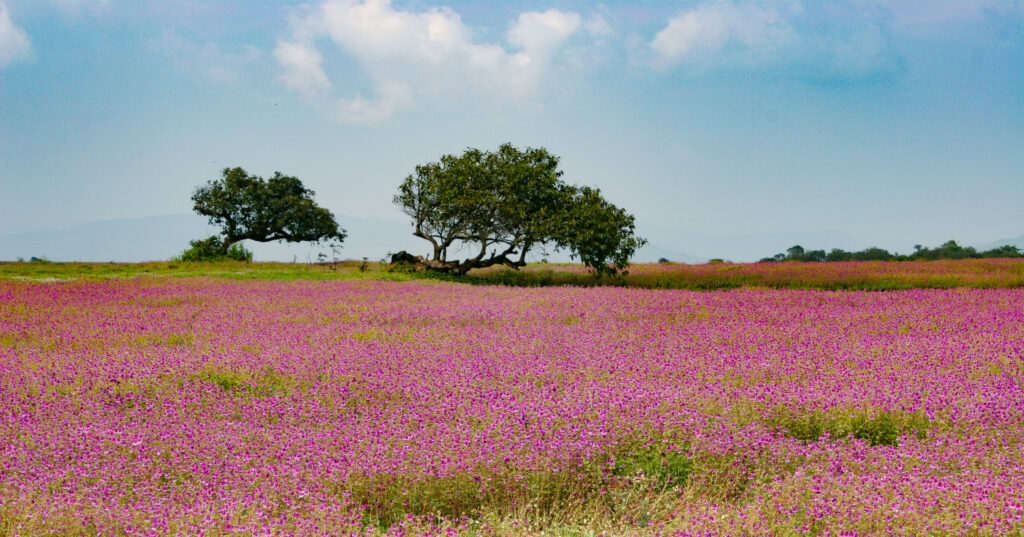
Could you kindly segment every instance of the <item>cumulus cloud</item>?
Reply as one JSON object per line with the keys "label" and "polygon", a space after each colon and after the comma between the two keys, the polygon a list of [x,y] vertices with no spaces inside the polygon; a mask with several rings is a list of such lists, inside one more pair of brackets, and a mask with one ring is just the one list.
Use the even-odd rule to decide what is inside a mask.
{"label": "cumulus cloud", "polygon": [[580,16],[575,13],[565,13],[552,9],[544,12],[530,12],[521,14],[516,23],[508,32],[508,40],[512,45],[520,47],[526,54],[535,56],[543,59],[549,57],[553,51],[580,27]]}
{"label": "cumulus cloud", "polygon": [[745,1],[722,0],[703,4],[682,12],[672,18],[650,43],[656,66],[695,65],[708,68],[733,68],[753,65],[800,71],[807,76],[826,78],[863,78],[891,72],[901,64],[892,42],[892,12],[863,0],[820,2],[805,0],[779,0]]}
{"label": "cumulus cloud", "polygon": [[[386,120],[421,101],[451,98],[483,98],[505,102],[522,102],[536,97],[558,51],[582,26],[580,15],[556,10],[521,13],[506,32],[506,43],[483,43],[474,38],[474,29],[464,23],[457,13],[445,7],[418,12],[394,8],[389,0],[326,0],[293,22],[292,38],[278,42],[274,55],[285,71],[282,78],[286,86],[310,96],[321,96],[334,87],[351,86],[355,76],[368,76],[372,89],[369,95],[356,94],[335,99],[332,107],[343,122],[372,123]],[[337,47],[358,66],[360,73],[342,73],[331,80],[320,48],[325,42]]]}
{"label": "cumulus cloud", "polygon": [[321,55],[311,44],[300,43],[280,42],[273,53],[275,57],[286,71],[282,77],[287,87],[291,89],[300,91],[308,95],[317,93],[322,90],[329,89],[331,85],[321,66],[323,60]]}
{"label": "cumulus cloud", "polygon": [[29,54],[30,48],[30,43],[27,35],[24,30],[14,25],[5,3],[0,2],[0,67],[4,67],[17,60],[24,58]]}
{"label": "cumulus cloud", "polygon": [[765,56],[795,41],[797,37],[780,6],[762,6],[754,4],[738,4],[731,2],[721,2],[699,6],[683,12],[670,20],[668,26],[657,34],[651,43],[651,47],[660,60],[664,64],[689,61],[704,62],[715,61],[727,46],[737,49],[745,56]]}
{"label": "cumulus cloud", "polygon": [[608,37],[614,35],[614,29],[602,15],[596,14],[587,20],[584,25],[589,34],[596,37]]}
{"label": "cumulus cloud", "polygon": [[260,51],[251,45],[243,47],[239,52],[227,52],[214,42],[196,42],[171,31],[166,31],[157,43],[157,47],[170,58],[173,64],[179,69],[203,80],[220,83],[234,83],[239,81],[245,73],[261,56]]}

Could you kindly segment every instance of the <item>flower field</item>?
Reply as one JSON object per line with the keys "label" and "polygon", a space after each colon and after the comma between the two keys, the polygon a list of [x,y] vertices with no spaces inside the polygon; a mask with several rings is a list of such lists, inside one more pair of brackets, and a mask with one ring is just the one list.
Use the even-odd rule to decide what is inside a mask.
{"label": "flower field", "polygon": [[57,282],[0,281],[0,535],[680,535],[1024,535],[1024,289],[915,289],[884,292],[754,289],[703,292],[602,287],[507,288],[429,281],[247,281],[196,277]]}

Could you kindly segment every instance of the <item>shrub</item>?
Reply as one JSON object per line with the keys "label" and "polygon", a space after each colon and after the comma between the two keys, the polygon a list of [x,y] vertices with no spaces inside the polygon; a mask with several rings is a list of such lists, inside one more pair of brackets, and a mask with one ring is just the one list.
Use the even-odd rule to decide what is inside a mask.
{"label": "shrub", "polygon": [[180,257],[175,260],[186,261],[207,261],[232,260],[248,262],[252,262],[252,252],[243,247],[240,243],[232,244],[227,250],[223,250],[223,243],[219,236],[212,236],[208,238],[190,241],[190,248],[182,253]]}

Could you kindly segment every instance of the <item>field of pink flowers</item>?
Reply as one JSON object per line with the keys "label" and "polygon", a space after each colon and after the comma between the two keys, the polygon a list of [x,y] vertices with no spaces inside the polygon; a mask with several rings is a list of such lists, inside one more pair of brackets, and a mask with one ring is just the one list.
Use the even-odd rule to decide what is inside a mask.
{"label": "field of pink flowers", "polygon": [[444,535],[1024,535],[1024,289],[967,289],[866,292],[748,289],[708,292],[614,288],[504,288],[421,281],[233,281],[209,278],[138,278],[100,282],[0,282],[0,535],[343,535],[369,533]]}

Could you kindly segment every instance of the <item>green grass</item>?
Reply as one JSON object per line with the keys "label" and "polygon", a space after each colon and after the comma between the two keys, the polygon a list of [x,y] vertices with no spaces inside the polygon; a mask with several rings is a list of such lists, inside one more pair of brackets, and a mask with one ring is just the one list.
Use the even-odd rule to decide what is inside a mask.
{"label": "green grass", "polygon": [[348,261],[333,264],[251,263],[232,261],[206,262],[89,263],[26,262],[0,263],[0,279],[45,282],[146,277],[189,277],[200,276],[244,280],[385,280],[389,281],[432,280],[478,285],[497,285],[523,287],[573,286],[608,286],[657,289],[718,290],[745,288],[851,290],[881,291],[921,288],[1024,288],[1024,260],[993,260],[924,261],[908,262],[770,263],[694,265],[658,264],[632,265],[627,273],[614,276],[599,277],[576,264],[532,264],[518,271],[501,267],[475,271],[463,276],[425,272],[392,271],[378,262]]}
{"label": "green grass", "polygon": [[406,281],[423,275],[386,271],[377,263],[370,263],[366,270],[360,270],[361,261],[347,261],[336,264],[264,263],[250,263],[234,261],[192,262],[161,261],[140,263],[84,263],[26,262],[0,263],[0,279],[46,282],[50,281],[95,280],[142,277],[186,277],[203,276],[242,280],[347,280],[354,279]]}
{"label": "green grass", "polygon": [[910,413],[881,410],[877,411],[836,409],[828,412],[798,412],[780,409],[765,420],[766,424],[788,436],[806,443],[827,439],[833,441],[852,438],[864,441],[873,446],[881,445],[898,446],[900,437],[904,435],[912,435],[920,439],[926,438],[929,429],[937,426],[921,413]]}

